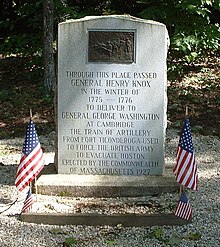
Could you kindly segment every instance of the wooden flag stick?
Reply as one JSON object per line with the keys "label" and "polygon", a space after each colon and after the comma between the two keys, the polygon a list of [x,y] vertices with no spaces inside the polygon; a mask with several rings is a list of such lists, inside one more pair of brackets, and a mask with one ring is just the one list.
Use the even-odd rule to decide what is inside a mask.
{"label": "wooden flag stick", "polygon": [[186,118],[188,115],[188,106],[186,106],[185,113]]}
{"label": "wooden flag stick", "polygon": [[[179,192],[181,196],[182,193],[185,189],[186,188],[182,185],[180,185],[180,191]],[[186,106],[185,113],[185,117],[188,117],[188,106]]]}
{"label": "wooden flag stick", "polygon": [[32,119],[32,109],[30,107],[30,119]]}
{"label": "wooden flag stick", "polygon": [[180,191],[179,192],[181,196],[182,192],[184,192],[185,188],[183,185],[182,185],[180,185]]}
{"label": "wooden flag stick", "polygon": [[[36,176],[34,180],[35,191],[36,197],[36,202],[37,200],[37,194],[38,194],[36,182]],[[32,110],[30,107],[30,118],[32,121]]]}
{"label": "wooden flag stick", "polygon": [[37,182],[37,178],[35,176],[35,191],[36,197],[36,201],[37,203],[38,192],[36,182]]}

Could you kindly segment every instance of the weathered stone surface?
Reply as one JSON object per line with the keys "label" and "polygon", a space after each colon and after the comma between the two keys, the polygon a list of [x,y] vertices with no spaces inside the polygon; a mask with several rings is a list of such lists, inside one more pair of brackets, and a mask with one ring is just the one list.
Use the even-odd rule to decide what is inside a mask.
{"label": "weathered stone surface", "polygon": [[120,16],[110,16],[88,17],[81,19],[68,21],[59,24],[58,57],[58,174],[67,174],[96,175],[115,175],[118,181],[118,175],[129,176],[162,175],[164,171],[164,145],[166,122],[166,61],[168,42],[168,37],[166,27],[160,23],[136,18],[125,15]]}
{"label": "weathered stone surface", "polygon": [[[121,197],[125,196],[130,197],[134,197],[150,195],[157,195],[161,193],[168,192],[174,192],[178,190],[179,186],[176,181],[174,177],[170,168],[167,168],[163,176],[121,176],[99,175],[84,175],[64,174],[46,174],[40,176],[36,183],[37,187],[38,193],[42,194],[53,195],[63,195],[79,197]],[[50,169],[50,173],[53,171]]]}

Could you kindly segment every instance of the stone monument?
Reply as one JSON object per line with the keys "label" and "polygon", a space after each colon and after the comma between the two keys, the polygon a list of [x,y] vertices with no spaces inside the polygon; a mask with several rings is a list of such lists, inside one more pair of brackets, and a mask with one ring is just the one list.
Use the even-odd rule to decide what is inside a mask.
{"label": "stone monument", "polygon": [[169,40],[165,25],[157,22],[136,18],[126,15],[113,15],[111,16],[92,16],[74,20],[70,20],[59,24],[58,35],[58,159],[57,166],[58,174],[139,176],[144,175],[163,175],[165,166],[164,155],[164,147],[166,123],[166,108],[167,104],[166,85],[166,59]]}
{"label": "stone monument", "polygon": [[165,170],[164,149],[166,122],[166,108],[167,104],[166,85],[166,60],[169,41],[168,35],[165,25],[157,22],[137,18],[127,15],[112,15],[108,16],[92,16],[60,23],[58,29],[58,81],[57,120],[57,134],[56,171],[52,167],[43,171],[48,175],[41,175],[36,184],[39,193],[87,197],[134,197],[150,195],[158,195],[158,193],[176,191],[178,187],[170,165],[166,164]]}

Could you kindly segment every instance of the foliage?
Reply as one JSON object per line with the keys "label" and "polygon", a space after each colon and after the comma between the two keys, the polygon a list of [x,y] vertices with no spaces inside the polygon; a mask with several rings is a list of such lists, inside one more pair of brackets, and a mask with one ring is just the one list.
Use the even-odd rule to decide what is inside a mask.
{"label": "foliage", "polygon": [[153,229],[149,234],[147,237],[150,238],[155,238],[159,240],[162,240],[163,239],[164,231],[163,233],[163,228],[159,227],[160,228]]}
{"label": "foliage", "polygon": [[165,237],[164,231],[162,227],[158,227],[151,230],[147,236],[146,234],[146,238],[154,238],[163,243],[169,246],[179,246],[183,239],[195,241],[199,240],[201,238],[201,234],[197,232],[196,233],[192,233],[188,235],[184,235],[180,237],[178,236]]}
{"label": "foliage", "polygon": [[77,239],[76,239],[73,237],[68,237],[68,239],[67,237],[63,243],[63,247],[64,246],[68,247],[73,246],[77,243]]}
{"label": "foliage", "polygon": [[[0,10],[3,12],[8,9],[8,13],[4,14],[2,13],[0,20],[0,51],[1,55],[6,56],[13,56],[30,57],[27,65],[30,72],[30,76],[37,78],[42,78],[42,41],[43,25],[42,14],[43,0],[37,0],[33,1],[29,0],[25,1],[11,1],[7,2],[6,0],[3,3],[3,9]],[[11,3],[11,6],[8,4]]]}
{"label": "foliage", "polygon": [[10,14],[4,18],[6,19],[0,19],[1,40],[3,41],[0,45],[0,50],[2,54],[6,55],[15,54],[19,54],[25,56],[29,55],[33,55],[36,53],[42,53],[41,43],[42,35],[42,6],[43,0],[33,1],[30,0],[26,1],[15,1],[15,4],[11,6],[11,11],[14,15]]}
{"label": "foliage", "polygon": [[171,39],[170,43],[169,64],[168,72],[171,80],[175,78],[183,73],[183,64],[191,64],[201,58],[207,56],[207,54],[213,53],[220,49],[220,19],[214,19],[213,14],[219,15],[220,8],[220,4],[218,1],[206,0],[184,0],[180,1],[174,0],[168,0],[166,1],[161,1],[155,2],[155,4],[145,9],[140,13],[143,18],[156,20],[162,22],[166,25]]}
{"label": "foliage", "polygon": [[[172,80],[183,73],[183,64],[192,64],[202,57],[207,56],[207,54],[214,53],[219,50],[220,46],[220,2],[217,0],[153,0],[103,0],[54,0],[54,24],[55,30],[54,41],[57,37],[57,29],[58,23],[70,19],[80,18],[89,15],[128,14],[146,19],[150,19],[164,23],[167,27],[171,39],[169,53],[169,75]],[[17,0],[11,1],[3,0],[0,12],[0,52],[5,56],[13,54],[24,56],[29,56],[36,57],[34,63],[29,65],[33,71],[37,71],[36,76],[41,76],[42,63],[43,13],[43,0],[25,0],[27,1]],[[32,68],[37,64],[35,69]]]}
{"label": "foliage", "polygon": [[185,239],[194,240],[194,241],[199,240],[202,236],[200,233],[196,232],[194,233],[192,233],[184,237]]}
{"label": "foliage", "polygon": [[115,240],[106,240],[106,242],[109,247],[114,246],[116,246],[114,245],[118,242]]}

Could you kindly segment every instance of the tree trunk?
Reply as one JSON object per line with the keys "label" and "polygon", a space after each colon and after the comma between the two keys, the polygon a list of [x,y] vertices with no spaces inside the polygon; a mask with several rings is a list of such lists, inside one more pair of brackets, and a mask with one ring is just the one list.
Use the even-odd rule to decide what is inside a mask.
{"label": "tree trunk", "polygon": [[53,42],[53,0],[44,0],[43,14],[44,18],[43,17],[44,23],[43,22],[44,34],[44,83],[47,95],[48,94],[53,90],[54,90],[55,84],[55,68],[54,63]]}

